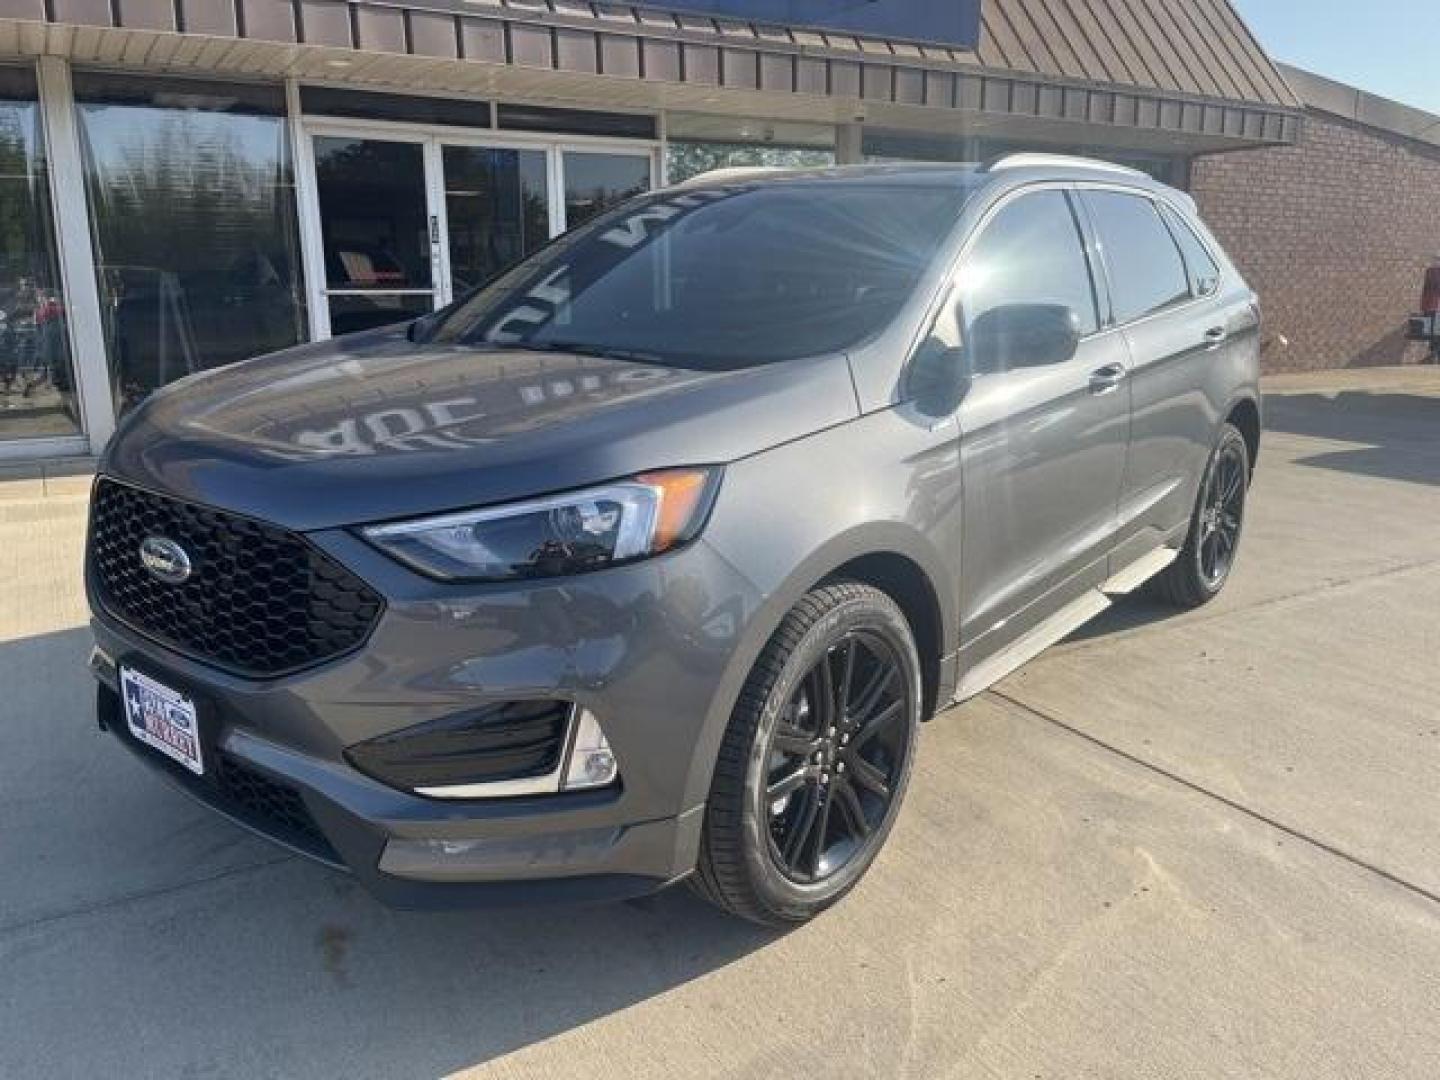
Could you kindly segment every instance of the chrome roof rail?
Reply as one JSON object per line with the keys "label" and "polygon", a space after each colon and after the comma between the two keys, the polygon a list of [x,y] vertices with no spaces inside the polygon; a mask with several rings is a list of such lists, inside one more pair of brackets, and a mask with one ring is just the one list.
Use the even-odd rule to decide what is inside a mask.
{"label": "chrome roof rail", "polygon": [[1077,156],[1032,152],[1021,152],[1004,155],[984,164],[979,171],[988,173],[1027,167],[1081,169],[1149,178],[1146,174],[1137,169],[1099,160]]}
{"label": "chrome roof rail", "polygon": [[776,166],[731,166],[712,169],[695,175],[672,186],[683,187],[701,182],[709,183],[738,181],[800,173],[810,170],[799,168]]}

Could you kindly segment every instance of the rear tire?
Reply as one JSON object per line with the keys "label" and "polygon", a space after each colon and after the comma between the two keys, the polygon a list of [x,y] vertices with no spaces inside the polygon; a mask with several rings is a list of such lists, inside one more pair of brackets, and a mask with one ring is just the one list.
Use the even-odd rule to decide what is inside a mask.
{"label": "rear tire", "polygon": [[720,750],[705,815],[698,867],[691,884],[701,896],[728,912],[764,925],[785,926],[804,922],[839,900],[859,881],[887,839],[908,785],[924,695],[920,667],[910,626],[896,603],[883,592],[858,582],[840,581],[813,589],[790,612],[759,657],[736,704]]}
{"label": "rear tire", "polygon": [[1178,607],[1193,608],[1206,604],[1222,591],[1232,572],[1242,535],[1250,475],[1249,450],[1243,435],[1233,424],[1226,423],[1208,460],[1197,497],[1185,545],[1177,559],[1151,582],[1150,592],[1159,599]]}

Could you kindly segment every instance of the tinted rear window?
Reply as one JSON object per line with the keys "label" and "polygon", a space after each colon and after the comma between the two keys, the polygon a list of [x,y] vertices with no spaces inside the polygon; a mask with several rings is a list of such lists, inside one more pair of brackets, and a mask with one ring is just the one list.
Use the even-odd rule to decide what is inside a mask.
{"label": "tinted rear window", "polygon": [[1178,246],[1149,198],[1108,191],[1086,191],[1083,196],[1089,208],[1110,275],[1113,311],[1116,321],[1122,323],[1146,316],[1190,296],[1190,283]]}
{"label": "tinted rear window", "polygon": [[797,182],[670,192],[632,202],[545,249],[458,304],[441,321],[435,340],[632,354],[652,362],[703,368],[736,368],[846,350],[884,330],[907,301],[957,219],[968,192],[961,187]]}

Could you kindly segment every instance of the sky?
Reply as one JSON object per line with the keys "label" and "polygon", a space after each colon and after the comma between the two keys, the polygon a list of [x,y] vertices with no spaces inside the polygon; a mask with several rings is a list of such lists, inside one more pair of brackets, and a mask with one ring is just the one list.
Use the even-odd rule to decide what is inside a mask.
{"label": "sky", "polygon": [[1440,0],[1295,0],[1231,0],[1272,57],[1413,106],[1440,114],[1440,70],[1435,61],[1440,42],[1436,16],[1440,14]]}

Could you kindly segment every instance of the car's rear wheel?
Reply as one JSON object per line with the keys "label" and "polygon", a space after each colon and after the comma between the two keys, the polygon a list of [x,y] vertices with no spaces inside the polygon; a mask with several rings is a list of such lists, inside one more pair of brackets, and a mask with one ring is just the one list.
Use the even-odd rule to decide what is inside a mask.
{"label": "car's rear wheel", "polygon": [[840,899],[863,876],[888,836],[907,787],[924,696],[918,658],[908,621],[893,600],[872,586],[839,581],[813,590],[792,610],[762,652],[737,703],[719,755],[706,813],[699,864],[692,883],[700,894],[727,911],[766,925],[787,925],[805,921]]}
{"label": "car's rear wheel", "polygon": [[1154,579],[1153,591],[1161,598],[1180,607],[1197,607],[1210,601],[1222,590],[1233,570],[1243,529],[1250,474],[1248,445],[1239,429],[1227,423],[1223,428],[1209,460],[1200,488],[1185,545],[1176,561]]}

